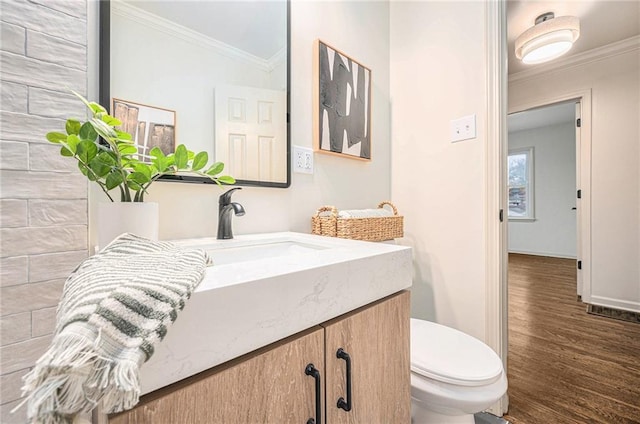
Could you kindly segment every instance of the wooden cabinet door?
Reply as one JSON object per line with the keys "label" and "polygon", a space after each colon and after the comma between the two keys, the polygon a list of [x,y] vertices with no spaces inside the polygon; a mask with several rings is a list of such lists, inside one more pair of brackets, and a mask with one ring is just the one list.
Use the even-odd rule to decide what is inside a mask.
{"label": "wooden cabinet door", "polygon": [[[401,292],[327,323],[325,329],[326,371],[326,424],[342,424],[347,423],[360,424],[369,423],[410,424],[410,349],[409,292]],[[351,361],[352,395],[350,412],[337,407],[338,398],[347,400],[346,387],[346,361],[335,356],[340,347],[349,355]]]}
{"label": "wooden cabinet door", "polygon": [[[109,417],[109,424],[285,424],[306,424],[309,418],[315,418],[315,378],[305,374],[305,367],[312,362],[322,376],[321,392],[324,388],[324,330],[319,326],[307,331],[202,373],[151,394],[134,409]],[[320,399],[325,399],[322,391]]]}

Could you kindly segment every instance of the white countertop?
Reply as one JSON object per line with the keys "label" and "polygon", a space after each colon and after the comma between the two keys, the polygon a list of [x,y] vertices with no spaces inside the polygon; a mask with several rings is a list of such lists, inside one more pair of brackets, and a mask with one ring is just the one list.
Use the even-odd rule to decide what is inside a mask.
{"label": "white countertop", "polygon": [[[204,278],[152,357],[141,369],[141,393],[145,394],[277,341],[411,286],[412,274],[411,248],[392,244],[366,242],[286,232],[238,236],[232,240],[217,240],[209,238],[174,241],[181,244],[213,251],[214,266],[208,268]],[[292,242],[315,247],[286,255],[259,259],[244,259],[240,262],[215,265],[216,252],[224,249],[241,251],[247,245]]]}

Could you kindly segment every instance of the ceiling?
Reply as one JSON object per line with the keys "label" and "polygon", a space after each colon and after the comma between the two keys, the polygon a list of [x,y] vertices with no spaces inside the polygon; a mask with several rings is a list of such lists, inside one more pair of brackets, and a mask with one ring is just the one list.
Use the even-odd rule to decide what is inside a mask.
{"label": "ceiling", "polygon": [[190,29],[261,58],[267,60],[286,47],[286,31],[287,25],[286,2],[282,0],[213,1],[209,0],[123,0],[134,6]]}
{"label": "ceiling", "polygon": [[[285,4],[284,0],[256,0],[250,1],[224,0],[125,0],[138,7],[264,59],[269,59],[285,46],[286,15],[282,12]],[[561,1],[507,0],[507,25],[509,62],[509,75],[537,65],[525,65],[515,58],[514,50],[515,40],[520,34],[533,25],[536,17],[546,12],[554,12],[556,16],[572,15],[580,18],[581,34],[573,47],[565,56],[570,56],[635,36],[640,35],[640,0],[577,0]]]}
{"label": "ceiling", "polygon": [[536,17],[546,12],[554,12],[556,17],[568,15],[579,17],[581,27],[580,36],[572,48],[565,56],[570,56],[635,36],[640,35],[640,0],[579,0],[559,1],[507,0],[507,17],[508,51],[509,55],[508,68],[509,74],[525,70],[537,65],[525,65],[515,58],[514,49],[516,38],[527,29],[533,25]]}
{"label": "ceiling", "polygon": [[510,114],[508,117],[508,131],[509,133],[541,127],[573,122],[575,118],[575,102],[562,103]]}

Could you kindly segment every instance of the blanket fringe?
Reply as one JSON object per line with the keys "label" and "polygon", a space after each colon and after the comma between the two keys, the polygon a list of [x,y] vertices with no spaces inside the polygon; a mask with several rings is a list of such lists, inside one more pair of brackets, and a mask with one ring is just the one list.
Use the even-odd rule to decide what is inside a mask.
{"label": "blanket fringe", "polygon": [[87,413],[94,409],[101,400],[107,413],[118,412],[131,408],[139,401],[139,365],[135,361],[125,360],[114,361],[98,355],[95,350],[95,343],[73,334],[60,334],[54,341],[47,352],[39,359],[34,368],[24,379],[23,394],[30,394],[16,409],[28,402],[27,414],[29,422],[47,424],[67,424],[72,422],[75,415],[79,413]]}
{"label": "blanket fringe", "polygon": [[101,403],[106,413],[119,412],[134,407],[140,398],[139,369],[152,354],[154,345],[162,339],[179,311],[204,276],[208,259],[206,252],[179,247],[169,242],[152,241],[130,234],[123,234],[97,254],[83,261],[66,280],[57,314],[57,324],[50,347],[26,376],[23,391],[25,399],[16,409],[25,404],[29,423],[53,424],[69,424]]}

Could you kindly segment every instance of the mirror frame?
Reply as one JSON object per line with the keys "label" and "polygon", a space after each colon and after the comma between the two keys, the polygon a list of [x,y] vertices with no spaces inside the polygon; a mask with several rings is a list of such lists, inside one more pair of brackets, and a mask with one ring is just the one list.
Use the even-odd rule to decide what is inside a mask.
{"label": "mirror frame", "polygon": [[[110,64],[111,8],[111,0],[100,0],[99,5],[99,88],[99,103],[109,110],[111,106],[110,85]],[[286,39],[287,51],[286,58],[287,62],[286,91],[286,152],[287,160],[286,183],[249,180],[237,180],[235,185],[280,188],[288,188],[291,184],[291,155],[290,100],[291,76],[291,0],[286,0],[287,41]],[[216,184],[210,179],[205,177],[184,175],[168,175],[160,177],[157,181],[167,181],[187,183],[193,183]]]}

